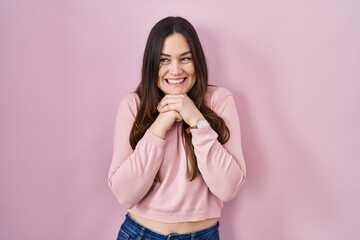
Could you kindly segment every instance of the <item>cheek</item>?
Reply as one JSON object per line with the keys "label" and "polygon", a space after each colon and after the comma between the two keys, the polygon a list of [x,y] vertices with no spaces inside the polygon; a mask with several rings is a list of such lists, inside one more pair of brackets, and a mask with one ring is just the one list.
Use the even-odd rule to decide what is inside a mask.
{"label": "cheek", "polygon": [[188,71],[189,75],[191,75],[195,76],[195,69],[193,65],[191,65],[190,67],[189,65]]}
{"label": "cheek", "polygon": [[164,72],[162,68],[159,68],[158,75],[158,81],[161,79],[164,74]]}
{"label": "cheek", "polygon": [[164,73],[168,70],[169,66],[168,65],[164,65],[160,64],[159,69],[158,67],[159,74],[162,73]]}
{"label": "cheek", "polygon": [[166,73],[166,70],[163,68],[159,68],[157,83],[157,85],[159,88],[162,83],[163,85],[163,81],[162,81]]}

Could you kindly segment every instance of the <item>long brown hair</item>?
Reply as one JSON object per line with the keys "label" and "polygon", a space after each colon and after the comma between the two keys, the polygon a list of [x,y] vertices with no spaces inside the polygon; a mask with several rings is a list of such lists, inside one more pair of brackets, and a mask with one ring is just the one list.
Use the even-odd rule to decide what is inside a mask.
{"label": "long brown hair", "polygon": [[[205,96],[208,85],[208,71],[205,56],[198,36],[193,26],[186,19],[179,17],[168,17],[159,21],[151,30],[146,44],[143,58],[141,82],[135,91],[140,98],[140,102],[133,126],[130,133],[129,140],[132,148],[134,149],[139,141],[158,116],[157,105],[164,96],[164,94],[157,86],[160,57],[163,44],[167,36],[176,33],[180,33],[187,39],[192,55],[192,59],[195,69],[196,80],[194,85],[187,94],[192,100],[200,111],[210,124],[213,129],[217,132],[219,141],[222,145],[229,140],[230,132],[223,119],[219,116],[205,104]],[[187,176],[190,181],[194,180],[198,176],[199,171],[193,145],[191,141],[192,135],[185,132],[189,126],[183,121],[183,143],[187,160]],[[154,181],[160,181],[160,175],[159,171]]]}

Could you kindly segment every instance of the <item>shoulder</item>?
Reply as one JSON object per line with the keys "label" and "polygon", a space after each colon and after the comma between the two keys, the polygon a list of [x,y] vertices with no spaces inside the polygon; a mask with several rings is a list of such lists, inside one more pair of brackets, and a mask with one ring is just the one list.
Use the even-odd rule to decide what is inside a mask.
{"label": "shoulder", "polygon": [[213,86],[208,86],[207,91],[205,97],[205,101],[208,106],[212,109],[216,108],[220,103],[221,105],[225,98],[231,97],[233,96],[231,92],[227,89],[223,87]]}
{"label": "shoulder", "polygon": [[138,104],[140,101],[140,99],[138,95],[134,92],[133,93],[129,93],[124,95],[122,99],[122,101],[130,104]]}
{"label": "shoulder", "polygon": [[138,106],[140,102],[140,100],[139,96],[135,93],[128,93],[130,94],[125,94],[122,98],[120,104],[120,108],[123,110],[127,109],[134,114],[136,114]]}

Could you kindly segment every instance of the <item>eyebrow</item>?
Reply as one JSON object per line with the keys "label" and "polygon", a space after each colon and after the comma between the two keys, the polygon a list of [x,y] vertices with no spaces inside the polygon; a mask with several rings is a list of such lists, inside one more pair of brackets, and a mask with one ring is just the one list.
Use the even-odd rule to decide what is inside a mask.
{"label": "eyebrow", "polygon": [[[190,50],[185,52],[181,54],[179,55],[182,56],[183,56],[192,52]],[[171,57],[171,55],[169,54],[163,53],[159,54],[163,56]]]}

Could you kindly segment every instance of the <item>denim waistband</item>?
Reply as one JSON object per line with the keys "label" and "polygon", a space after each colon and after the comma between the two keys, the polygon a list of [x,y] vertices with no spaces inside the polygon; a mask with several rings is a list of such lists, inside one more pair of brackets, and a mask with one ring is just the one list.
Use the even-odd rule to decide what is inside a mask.
{"label": "denim waistband", "polygon": [[185,240],[189,240],[205,238],[214,234],[218,232],[219,224],[219,222],[205,229],[193,232],[182,234],[173,233],[168,235],[164,235],[157,232],[151,230],[142,225],[132,218],[130,214],[127,214],[124,223],[123,223],[121,228],[126,232],[130,233],[130,234],[139,236],[140,235],[150,237],[151,239],[168,240],[172,239]]}

